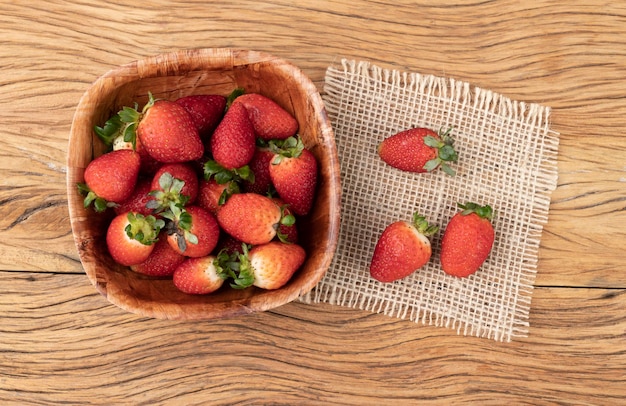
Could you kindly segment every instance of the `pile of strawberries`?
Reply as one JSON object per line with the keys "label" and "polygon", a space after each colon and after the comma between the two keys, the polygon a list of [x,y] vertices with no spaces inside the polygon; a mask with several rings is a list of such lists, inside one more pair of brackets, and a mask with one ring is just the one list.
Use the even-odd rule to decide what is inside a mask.
{"label": "pile of strawberries", "polygon": [[[482,206],[471,201],[464,204],[457,203],[461,210],[452,217],[447,226],[441,242],[440,260],[443,271],[451,276],[466,277],[476,272],[488,257],[493,245],[495,236],[492,224],[493,210],[489,205]],[[439,227],[428,223],[425,217],[415,212],[412,221],[400,220],[388,225],[378,239],[370,264],[370,275],[375,279],[382,282],[391,282],[408,276],[422,267],[431,259],[432,249],[429,237],[439,231]],[[457,161],[458,157],[453,145],[454,141],[450,135],[450,129],[440,134],[426,128],[412,128],[393,135],[383,140],[377,147],[377,153],[384,162],[393,167],[407,172],[424,173],[440,168],[448,175],[454,176],[455,172],[448,164]]]}
{"label": "pile of strawberries", "polygon": [[105,236],[108,250],[114,260],[138,273],[158,277],[171,277],[177,289],[189,294],[206,294],[216,291],[228,281],[231,287],[239,289],[255,286],[265,289],[277,289],[285,284],[306,260],[306,252],[298,243],[298,219],[308,214],[314,202],[318,175],[317,161],[298,136],[298,121],[269,97],[236,89],[229,97],[213,94],[187,96],[174,100],[154,99],[151,93],[145,106],[124,107],[101,127],[93,129],[103,142],[110,146],[110,151],[91,161],[84,173],[84,183],[77,184],[86,208],[93,206],[95,211],[113,213]]}

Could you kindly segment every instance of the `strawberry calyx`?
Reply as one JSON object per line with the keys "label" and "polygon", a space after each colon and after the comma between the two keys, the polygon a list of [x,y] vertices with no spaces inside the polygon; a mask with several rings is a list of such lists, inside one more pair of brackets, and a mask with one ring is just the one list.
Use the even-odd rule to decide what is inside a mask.
{"label": "strawberry calyx", "polygon": [[198,239],[196,235],[191,232],[192,222],[192,215],[181,206],[170,201],[169,209],[160,213],[162,217],[170,221],[166,224],[165,229],[168,235],[176,235],[177,245],[181,252],[185,252],[187,246],[187,242],[194,244],[198,244]]}
{"label": "strawberry calyx", "polygon": [[471,202],[464,203],[466,204],[457,203],[458,207],[463,210],[459,213],[463,216],[473,213],[477,214],[481,218],[491,221],[493,217],[493,211],[492,207],[488,205],[482,206],[478,204]]}
{"label": "strawberry calyx", "polygon": [[233,269],[236,269],[238,265],[237,262],[237,255],[228,253],[227,249],[223,249],[214,257],[213,264],[215,267],[217,275],[222,279],[225,280],[231,277],[235,274]]}
{"label": "strawberry calyx", "polygon": [[230,255],[227,268],[229,275],[233,280],[230,284],[231,287],[235,289],[244,289],[253,285],[255,278],[253,269],[249,257],[249,246],[246,244],[242,244],[242,252],[238,253],[236,252]]}
{"label": "strawberry calyx", "polygon": [[94,210],[98,213],[104,212],[108,208],[110,208],[118,206],[117,203],[107,201],[107,200],[99,196],[93,191],[89,187],[86,183],[76,183],[77,187],[80,194],[85,196],[83,203],[84,208],[87,209],[93,204]]}
{"label": "strawberry calyx", "polygon": [[287,205],[280,206],[281,213],[281,217],[279,222],[274,225],[276,231],[276,235],[280,241],[286,243],[290,243],[288,235],[280,231],[280,226],[282,225],[290,227],[295,226],[296,221],[296,217],[288,211]]}
{"label": "strawberry calyx", "polygon": [[145,245],[151,245],[158,241],[158,234],[165,225],[165,223],[162,219],[158,219],[151,215],[145,216],[139,213],[129,212],[127,216],[128,222],[127,226],[125,227],[125,231],[128,237]]}
{"label": "strawberry calyx", "polygon": [[203,166],[204,177],[206,181],[213,177],[218,184],[224,184],[231,181],[237,182],[246,181],[254,183],[255,178],[253,172],[247,164],[241,167],[232,169],[228,169],[223,166],[214,160],[208,160]]}
{"label": "strawberry calyx", "polygon": [[444,132],[440,129],[439,134],[440,140],[432,136],[426,136],[423,140],[426,145],[432,148],[435,148],[437,152],[437,157],[426,162],[423,168],[427,171],[430,172],[439,167],[447,174],[450,176],[455,176],[456,172],[448,164],[448,162],[457,162],[458,158],[458,155],[453,146],[455,140],[449,135],[454,127],[450,127]]}
{"label": "strawberry calyx", "polygon": [[300,156],[305,148],[305,147],[300,137],[297,135],[286,138],[287,139],[282,140],[271,140],[268,144],[269,150],[275,154],[275,155],[271,162],[272,164],[276,165],[280,163],[284,158],[296,158]]}
{"label": "strawberry calyx", "polygon": [[245,89],[243,88],[236,88],[227,96],[226,109],[227,109],[231,106],[235,99],[245,93]]}
{"label": "strawberry calyx", "polygon": [[149,99],[140,112],[137,103],[132,107],[125,106],[117,114],[121,123],[120,133],[123,135],[123,141],[132,143],[134,149],[136,149],[136,131],[140,121],[147,112],[154,104],[158,100],[153,97],[151,92],[148,93]]}
{"label": "strawberry calyx", "polygon": [[123,135],[123,129],[122,131],[123,124],[119,115],[120,114],[114,114],[110,119],[106,121],[102,127],[98,126],[94,126],[94,131],[97,136],[107,147],[112,147],[116,139]]}
{"label": "strawberry calyx", "polygon": [[434,235],[440,228],[436,225],[430,225],[424,216],[421,216],[417,211],[413,215],[412,224],[417,230],[418,232],[427,237]]}
{"label": "strawberry calyx", "polygon": [[159,177],[159,181],[160,190],[154,190],[149,193],[149,195],[155,198],[151,200],[146,204],[147,209],[151,209],[156,213],[160,213],[170,209],[172,205],[182,207],[186,205],[190,197],[181,193],[185,183],[182,179],[174,178],[169,172],[165,172]]}

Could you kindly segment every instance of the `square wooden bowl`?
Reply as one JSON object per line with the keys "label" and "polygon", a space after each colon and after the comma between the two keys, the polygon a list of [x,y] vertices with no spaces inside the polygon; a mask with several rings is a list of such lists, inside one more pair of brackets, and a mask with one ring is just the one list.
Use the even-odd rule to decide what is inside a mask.
{"label": "square wooden bowl", "polygon": [[[81,261],[88,278],[98,291],[112,303],[130,312],[149,317],[165,319],[215,319],[268,310],[292,301],[313,288],[327,271],[335,252],[339,233],[340,205],[339,163],[333,133],[321,98],[314,84],[296,67],[288,62],[262,52],[230,49],[195,49],[164,54],[133,62],[107,72],[88,89],[78,104],[71,128],[67,160],[67,184],[69,212],[73,234]],[[77,191],[76,182],[84,182],[83,172],[91,160],[105,152],[106,148],[93,132],[94,125],[101,125],[124,106],[143,105],[148,99],[148,92],[152,92],[155,97],[174,100],[179,97],[196,94],[217,94],[228,95],[235,87],[243,87],[247,93],[256,92],[271,98],[296,117],[299,123],[299,133],[305,144],[317,158],[319,165],[318,189],[313,211],[300,221],[302,244],[307,253],[307,261],[286,285],[276,290],[264,290],[253,287],[242,290],[237,290],[226,287],[210,295],[188,295],[176,290],[170,278],[157,279],[138,274],[114,262],[108,253],[105,240],[108,217],[83,207],[83,197]]]}

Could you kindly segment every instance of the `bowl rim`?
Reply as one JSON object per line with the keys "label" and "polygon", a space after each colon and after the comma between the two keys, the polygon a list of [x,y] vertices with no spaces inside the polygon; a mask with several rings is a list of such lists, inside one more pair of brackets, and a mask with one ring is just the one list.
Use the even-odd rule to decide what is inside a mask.
{"label": "bowl rim", "polygon": [[[68,143],[66,183],[69,215],[74,240],[83,269],[98,292],[111,303],[127,311],[138,315],[161,319],[209,319],[229,317],[268,310],[290,302],[312,290],[323,277],[330,266],[338,245],[341,207],[341,193],[338,156],[332,128],[322,98],[313,82],[294,64],[265,52],[233,48],[196,48],[164,53],[136,60],[111,69],[95,80],[80,98],[71,125]],[[156,301],[139,301],[125,296],[121,297],[107,285],[107,277],[98,273],[88,246],[95,242],[85,232],[81,224],[87,221],[87,213],[75,188],[76,183],[82,180],[82,174],[88,162],[77,162],[74,158],[78,140],[85,137],[84,131],[92,132],[92,128],[86,129],[79,124],[90,119],[88,107],[93,105],[103,93],[112,91],[134,81],[163,76],[181,75],[206,70],[204,63],[208,60],[225,71],[261,63],[270,63],[296,77],[300,86],[304,88],[312,108],[319,119],[317,125],[319,133],[318,138],[323,139],[324,152],[328,155],[328,187],[333,190],[329,196],[328,227],[325,250],[315,258],[318,270],[297,288],[290,285],[285,290],[262,291],[258,294],[228,303],[232,306],[209,306],[219,313],[205,315],[200,311],[192,311],[192,317],[180,311],[181,307],[198,305],[201,310],[210,305],[195,302],[175,307]],[[97,154],[97,146],[93,142],[83,148],[90,148],[92,157]],[[274,299],[271,303],[267,298]]]}

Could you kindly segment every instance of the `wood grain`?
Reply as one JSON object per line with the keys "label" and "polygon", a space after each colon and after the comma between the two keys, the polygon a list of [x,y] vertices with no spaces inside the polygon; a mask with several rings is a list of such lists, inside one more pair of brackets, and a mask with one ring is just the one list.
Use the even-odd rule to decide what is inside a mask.
{"label": "wood grain", "polygon": [[[86,284],[82,275],[55,276],[50,274],[1,272],[0,277],[0,312],[4,315],[0,348],[0,401],[48,404],[61,401],[73,404],[161,404],[176,399],[176,404],[376,404],[414,400],[427,404],[461,401],[482,404],[501,404],[507,400],[519,404],[616,404],[626,393],[624,387],[626,355],[626,290],[541,288],[536,291],[529,338],[508,344],[458,335],[453,332],[384,316],[327,305],[290,304],[262,314],[204,323],[163,321],[136,317],[110,305]],[[591,320],[588,314],[603,314]]]}
{"label": "wood grain", "polygon": [[[5,404],[261,404],[357,404],[408,403],[445,404],[620,404],[626,396],[626,273],[626,160],[626,81],[626,6],[623,2],[538,0],[533,2],[454,0],[439,1],[299,0],[208,2],[189,1],[101,2],[95,0],[30,2],[0,2],[0,127],[3,143],[0,162],[0,403]],[[111,68],[148,56],[183,48],[234,47],[265,51],[297,64],[322,91],[325,68],[343,58],[368,60],[382,66],[457,78],[521,101],[541,103],[552,107],[552,129],[560,133],[559,178],[542,240],[528,337],[506,345],[458,335],[453,331],[327,305],[290,304],[272,312],[209,323],[168,322],[139,318],[108,304],[92,287],[83,271],[71,235],[65,187],[65,158],[71,121],[80,97],[95,79]]]}

